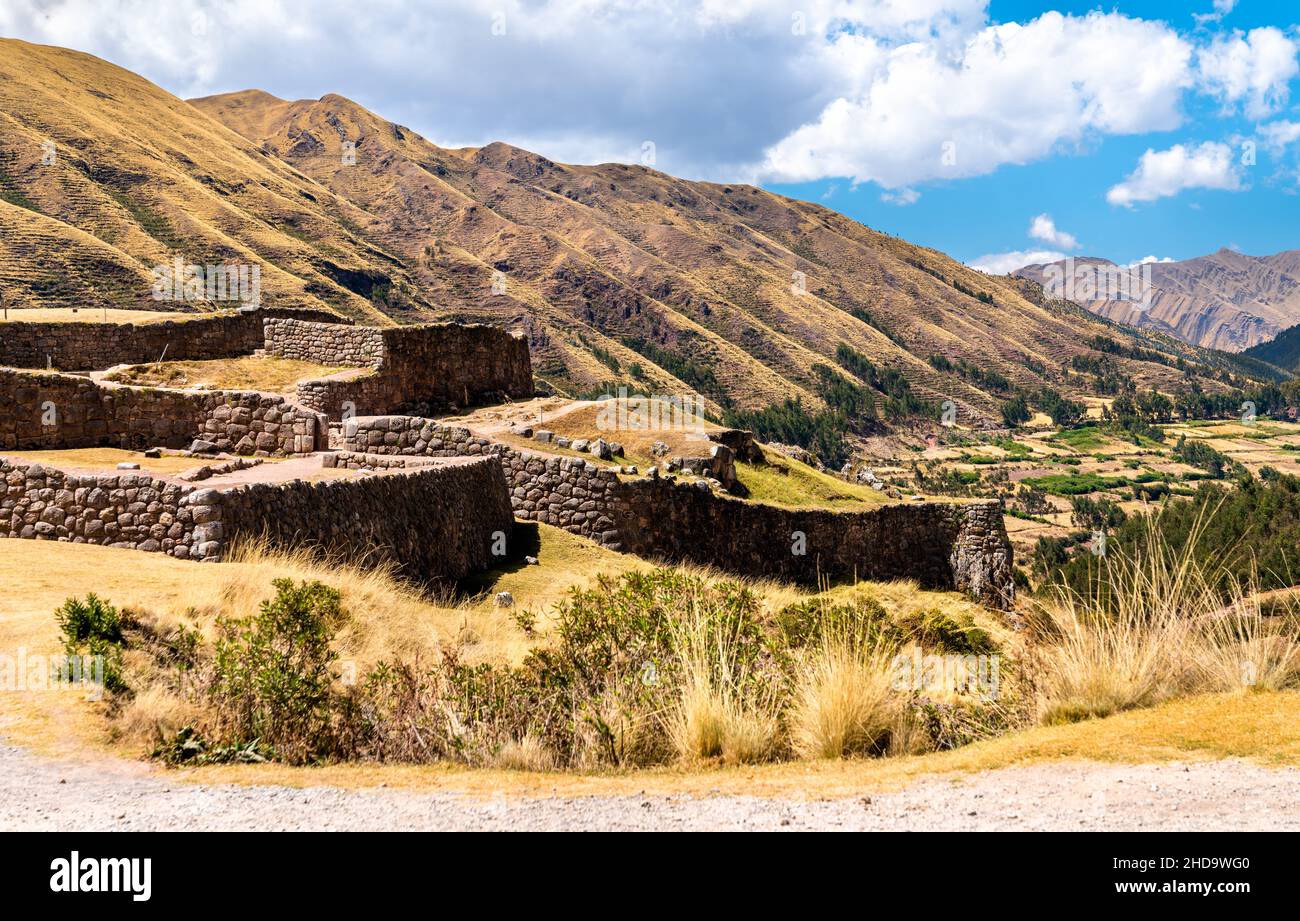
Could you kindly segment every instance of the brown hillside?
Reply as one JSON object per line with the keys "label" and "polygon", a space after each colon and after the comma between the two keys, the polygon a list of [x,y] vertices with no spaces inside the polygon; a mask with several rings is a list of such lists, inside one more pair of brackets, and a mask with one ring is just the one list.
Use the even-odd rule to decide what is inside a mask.
{"label": "brown hillside", "polygon": [[[994,372],[1016,386],[1081,392],[1088,380],[1062,371],[1096,334],[1199,362],[1205,354],[1158,336],[1132,333],[1068,305],[1045,300],[1022,282],[982,275],[938,253],[871,230],[835,212],[753,188],[684,181],[638,165],[567,166],[499,142],[480,149],[445,150],[337,95],[290,103],[254,90],[186,103],[133,74],[85,54],[0,40],[0,283],[16,306],[160,307],[150,296],[150,269],[178,254],[195,263],[245,262],[262,266],[264,301],[277,306],[329,307],[368,320],[480,319],[527,330],[538,375],[568,395],[582,395],[614,382],[660,393],[703,392],[715,407],[759,408],[792,396],[819,405],[815,364],[835,365],[836,348],[847,344],[883,370],[897,370],[923,400],[956,400],[967,419],[995,420],[1008,391],[973,372]],[[1142,386],[1179,384],[1183,374],[1162,363],[1114,358]],[[967,363],[965,374],[934,369],[931,356]],[[42,140],[57,144],[57,162],[42,166]],[[345,142],[355,142],[355,166],[346,161]]]}
{"label": "brown hillside", "polygon": [[[1113,320],[1165,332],[1196,345],[1236,352],[1273,339],[1282,330],[1300,322],[1300,251],[1294,250],[1257,258],[1225,248],[1206,256],[1178,262],[1152,264],[1150,309],[1135,311],[1131,302],[1103,299],[1091,300],[1083,304],[1092,312]],[[1041,282],[1049,265],[1032,265],[1019,270],[1015,274]],[[1076,264],[1091,262],[1112,265],[1107,260],[1077,259]]]}
{"label": "brown hillside", "polygon": [[[395,275],[393,260],[346,229],[367,219],[360,211],[184,102],[131,73],[83,53],[0,39],[0,279],[13,306],[101,306],[158,309],[152,297],[152,267],[181,255],[189,264],[260,264],[264,304],[337,310],[373,321],[387,322],[370,301],[337,281],[351,271]],[[167,303],[166,309],[205,309],[213,304]],[[56,146],[53,164],[42,163],[48,140]]]}

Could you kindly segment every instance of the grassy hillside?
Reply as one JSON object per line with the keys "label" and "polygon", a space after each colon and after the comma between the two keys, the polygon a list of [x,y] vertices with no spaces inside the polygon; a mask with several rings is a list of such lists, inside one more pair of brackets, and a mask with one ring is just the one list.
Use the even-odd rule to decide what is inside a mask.
{"label": "grassy hillside", "polygon": [[[191,264],[259,264],[264,304],[335,310],[372,322],[388,323],[355,279],[367,274],[396,276],[395,260],[350,230],[367,219],[360,211],[184,102],[132,73],[85,54],[6,39],[0,42],[0,281],[12,306],[160,308],[151,295],[153,267],[179,256]],[[167,302],[164,309],[203,309],[217,305]]]}
{"label": "grassy hillside", "polygon": [[[831,404],[870,429],[874,420],[932,416],[950,399],[968,423],[995,424],[1012,393],[1049,387],[1077,396],[1096,387],[1101,370],[1143,388],[1179,386],[1189,369],[1216,388],[1220,372],[1206,352],[1116,326],[1071,305],[1044,299],[1018,280],[985,276],[935,252],[873,230],[824,208],[745,186],[683,181],[640,165],[569,166],[499,142],[479,149],[445,150],[337,95],[290,103],[257,90],[185,102],[125,70],[79,52],[0,40],[0,283],[14,306],[153,309],[151,268],[179,256],[192,264],[258,264],[267,304],[335,309],[371,323],[477,318],[527,332],[538,377],[569,397],[590,394],[620,383],[644,393],[702,393],[716,416],[799,400],[812,412]],[[1099,336],[1113,341],[1104,353],[1095,346]]]}
{"label": "grassy hillside", "polygon": [[[564,165],[500,142],[478,149],[446,150],[336,94],[292,103],[254,91],[195,100],[194,104],[374,216],[364,230],[412,264],[421,282],[450,315],[529,318],[539,375],[573,396],[612,382],[660,392],[700,391],[718,408],[759,408],[797,397],[810,406],[822,405],[826,390],[814,366],[825,365],[870,392],[878,405],[894,394],[835,359],[844,345],[868,359],[879,372],[899,374],[921,404],[954,400],[967,420],[999,419],[999,407],[1014,388],[1081,387],[1062,370],[1098,335],[1107,335],[1136,350],[1138,339],[1076,307],[1027,297],[1018,281],[982,275],[932,250],[877,232],[820,206],[778,196],[750,186],[687,182],[639,165]],[[1193,350],[1170,341],[1141,341],[1151,355],[1113,359],[1142,386],[1171,386],[1181,379],[1177,358],[1199,361]],[[342,163],[343,143],[355,143],[356,166]]]}

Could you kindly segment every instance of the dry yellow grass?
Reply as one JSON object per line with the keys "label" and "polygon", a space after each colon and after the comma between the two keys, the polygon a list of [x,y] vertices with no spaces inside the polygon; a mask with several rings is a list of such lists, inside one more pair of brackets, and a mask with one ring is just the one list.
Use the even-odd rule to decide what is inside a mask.
{"label": "dry yellow grass", "polygon": [[139,463],[141,473],[151,473],[165,476],[173,475],[198,468],[209,462],[191,457],[165,456],[158,458],[147,458],[140,452],[109,448],[87,448],[43,451],[18,451],[4,452],[3,456],[25,463],[36,463],[74,472],[79,471],[102,473],[115,472],[117,464],[124,462]]}
{"label": "dry yellow grass", "polygon": [[1104,562],[1105,582],[1099,582],[1097,596],[1084,597],[1063,588],[1053,601],[1035,608],[1049,639],[1033,651],[1032,673],[1039,686],[1039,716],[1045,723],[1070,722],[1152,705],[1187,693],[1229,691],[1246,687],[1280,690],[1300,685],[1300,635],[1292,622],[1264,617],[1258,592],[1239,586],[1225,607],[1213,573],[1199,565],[1194,554],[1209,516],[1195,522],[1181,552],[1166,545],[1153,525],[1138,547],[1109,555]]}
{"label": "dry yellow grass", "polygon": [[[143,612],[160,627],[182,622],[211,636],[216,616],[247,616],[273,594],[273,578],[318,579],[341,590],[345,608],[360,612],[338,635],[339,654],[361,674],[378,659],[430,660],[444,643],[456,645],[465,660],[518,662],[538,639],[527,636],[508,614],[494,606],[491,595],[454,604],[423,598],[382,571],[339,562],[321,562],[304,553],[280,554],[249,546],[230,563],[202,564],[151,554],[90,545],[3,539],[0,552],[0,652],[54,655],[62,648],[53,612],[67,597],[95,592],[119,607]],[[511,591],[519,608],[538,611],[543,634],[546,610],[572,585],[585,586],[601,572],[616,573],[643,562],[616,554],[560,530],[541,525],[537,566],[520,565],[487,577],[489,592]],[[0,736],[46,751],[101,750],[108,742],[103,704],[86,703],[77,693],[0,694]],[[123,730],[144,731],[184,712],[175,699],[160,694],[137,701],[126,715]]]}
{"label": "dry yellow grass", "polygon": [[806,759],[835,758],[867,753],[876,748],[895,725],[901,708],[891,685],[890,661],[892,650],[865,648],[859,638],[834,635],[825,638],[818,648],[811,650],[799,665],[796,680],[795,701],[790,717],[790,732],[795,753]]}
{"label": "dry yellow grass", "polygon": [[132,385],[229,390],[246,390],[291,394],[299,381],[329,376],[347,369],[271,356],[199,361],[184,361],[141,364],[109,374],[109,380]]}
{"label": "dry yellow grass", "polygon": [[461,792],[473,795],[562,796],[664,794],[781,796],[808,799],[854,795],[898,788],[915,779],[942,774],[960,775],[1012,766],[1066,760],[1087,760],[1112,763],[1151,763],[1244,758],[1271,767],[1300,766],[1300,692],[1237,692],[1178,699],[1152,708],[1069,725],[1041,726],[944,752],[897,757],[785,762],[744,766],[655,768],[626,773],[523,772],[473,769],[453,765],[415,766],[359,764],[304,768],[276,765],[208,767],[177,772],[173,776],[188,782],[211,783],[280,784],[296,787],[328,785],[346,788],[387,787]]}
{"label": "dry yellow grass", "polygon": [[751,764],[771,760],[778,752],[781,736],[778,702],[772,694],[754,683],[738,656],[739,637],[694,605],[689,615],[673,623],[674,654],[684,670],[683,691],[667,717],[670,737],[680,759],[688,763],[718,759],[727,764]]}
{"label": "dry yellow grass", "polygon": [[[295,769],[281,765],[219,766],[176,772],[179,781],[406,786],[471,792],[572,795],[637,791],[832,796],[897,786],[913,778],[943,772],[964,772],[1068,757],[1130,762],[1244,757],[1270,764],[1300,764],[1300,723],[1294,719],[1300,697],[1295,691],[1240,690],[1168,701],[1154,707],[1064,726],[1041,726],[953,751],[929,755],[760,765],[658,768],[626,774],[549,773],[546,752],[535,740],[518,739],[496,763],[507,770],[468,770],[449,765],[424,766],[342,765]],[[0,580],[8,589],[0,599],[0,650],[57,651],[59,643],[52,612],[67,596],[93,590],[121,605],[186,616],[202,627],[217,610],[244,611],[257,604],[271,575],[320,576],[344,590],[345,600],[388,607],[369,625],[355,625],[344,640],[357,660],[398,645],[411,653],[441,631],[481,625],[478,652],[504,654],[529,644],[487,600],[450,608],[410,597],[379,577],[251,552],[242,562],[200,565],[154,555],[80,545],[6,540],[0,548]],[[0,732],[9,741],[69,756],[100,757],[125,750],[107,745],[103,707],[71,694],[0,695]],[[597,563],[615,567],[623,559],[563,533],[542,530],[541,565],[500,574],[494,587],[513,591],[522,604],[554,602],[560,585],[589,578]],[[188,717],[177,701],[146,693],[117,721],[128,736],[147,737]],[[731,762],[761,760],[769,737],[762,720],[751,719],[732,734]],[[906,596],[907,584],[858,586],[839,591]]]}
{"label": "dry yellow grass", "polygon": [[142,310],[77,308],[25,308],[9,310],[7,316],[0,312],[0,323],[7,322],[54,322],[65,323],[70,322],[124,324],[146,324],[170,320],[180,322],[200,317],[205,314]]}

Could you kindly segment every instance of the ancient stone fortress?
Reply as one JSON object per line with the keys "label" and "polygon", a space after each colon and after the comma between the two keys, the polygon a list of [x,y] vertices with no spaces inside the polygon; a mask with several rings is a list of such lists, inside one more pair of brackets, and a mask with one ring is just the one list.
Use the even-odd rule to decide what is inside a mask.
{"label": "ancient stone fortress", "polygon": [[[726,494],[737,453],[757,450],[743,432],[719,432],[707,457],[679,461],[708,479],[639,474],[612,464],[619,446],[599,441],[589,459],[550,453],[545,438],[526,450],[429,418],[443,410],[531,397],[531,368],[526,341],[490,326],[443,324],[385,329],[357,327],[325,317],[264,310],[134,327],[85,323],[0,324],[0,391],[0,536],[103,544],[207,561],[221,559],[235,541],[248,538],[392,561],[417,580],[456,579],[503,563],[514,519],[544,522],[647,558],[705,564],[741,574],[797,581],[913,578],[926,587],[963,589],[989,604],[1006,605],[1012,597],[1011,552],[997,502],[915,502],[848,512],[768,506]],[[267,354],[352,370],[299,384],[293,397],[260,393],[135,387],[94,381],[86,373],[121,364],[157,361],[163,355],[177,360]],[[216,461],[181,476],[61,469],[3,452],[93,447],[167,450],[252,457],[248,462]]]}

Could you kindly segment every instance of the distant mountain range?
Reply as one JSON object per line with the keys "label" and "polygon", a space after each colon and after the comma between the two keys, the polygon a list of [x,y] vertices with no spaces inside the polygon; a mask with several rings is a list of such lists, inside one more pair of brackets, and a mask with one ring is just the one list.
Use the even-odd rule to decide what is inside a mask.
{"label": "distant mountain range", "polygon": [[[455,319],[485,321],[527,333],[538,377],[562,394],[587,395],[623,384],[646,393],[702,393],[715,411],[760,409],[798,398],[810,409],[856,402],[842,382],[936,406],[951,399],[966,421],[997,424],[1001,407],[1017,390],[1034,393],[1048,387],[1079,396],[1095,393],[1088,369],[1118,370],[1142,387],[1184,387],[1189,368],[1213,389],[1251,365],[1155,332],[1123,327],[1045,293],[1029,279],[984,275],[940,253],[871,229],[827,208],[747,186],[685,181],[638,164],[565,165],[504,143],[446,150],[338,95],[291,102],[254,90],[186,102],[136,75],[87,54],[0,39],[0,282],[12,307],[68,305],[153,308],[151,269],[181,256],[194,264],[236,263],[262,265],[262,297],[269,305],[327,308],[373,324]],[[211,309],[222,304],[163,304],[168,309]]]}
{"label": "distant mountain range", "polygon": [[[1225,248],[1209,255],[1179,262],[1157,262],[1141,268],[1149,273],[1151,296],[1146,302],[1107,296],[1107,289],[1077,285],[1073,300],[1094,313],[1116,321],[1171,334],[1191,344],[1228,351],[1241,351],[1272,339],[1288,327],[1300,323],[1300,250],[1285,251],[1271,256],[1253,257]],[[1089,257],[1024,267],[1012,274],[1042,283],[1053,278],[1068,278],[1067,263],[1073,267],[1077,281],[1095,269],[1122,269],[1110,261]]]}

